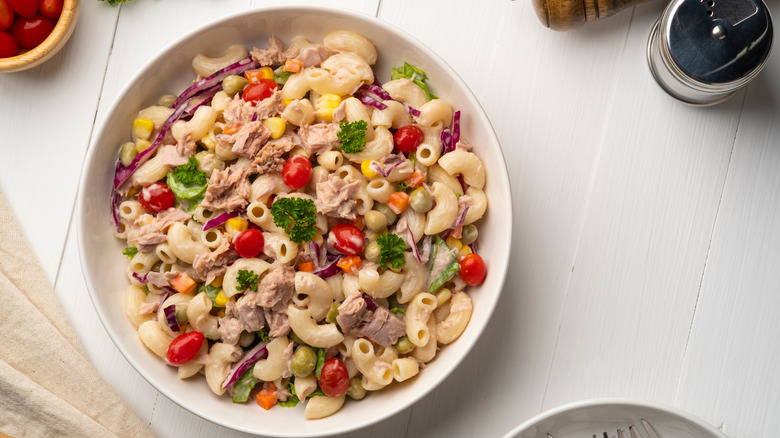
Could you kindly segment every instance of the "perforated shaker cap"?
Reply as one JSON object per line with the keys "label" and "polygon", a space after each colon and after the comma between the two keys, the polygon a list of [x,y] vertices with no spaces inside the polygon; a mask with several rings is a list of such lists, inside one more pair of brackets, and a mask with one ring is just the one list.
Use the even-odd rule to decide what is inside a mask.
{"label": "perforated shaker cap", "polygon": [[[648,55],[653,73],[661,86],[675,97],[689,103],[707,105],[723,100],[747,84],[764,66],[771,50],[773,38],[772,21],[766,5],[760,0],[673,0],[666,9],[652,33],[648,48]],[[669,71],[662,71],[661,64]]]}

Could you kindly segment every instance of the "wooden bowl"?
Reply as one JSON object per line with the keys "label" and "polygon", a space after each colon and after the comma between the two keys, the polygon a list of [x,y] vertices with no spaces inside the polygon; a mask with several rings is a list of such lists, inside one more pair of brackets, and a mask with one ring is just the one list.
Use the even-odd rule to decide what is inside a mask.
{"label": "wooden bowl", "polygon": [[61,14],[51,34],[39,45],[34,48],[13,57],[5,58],[0,58],[0,72],[11,72],[20,71],[32,68],[44,62],[56,54],[65,44],[74,31],[79,13],[79,0],[64,0],[63,9]]}

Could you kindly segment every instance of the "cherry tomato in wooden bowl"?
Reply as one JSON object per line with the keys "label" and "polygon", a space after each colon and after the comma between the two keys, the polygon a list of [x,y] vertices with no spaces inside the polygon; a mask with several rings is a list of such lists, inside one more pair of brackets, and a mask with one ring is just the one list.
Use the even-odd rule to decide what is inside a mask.
{"label": "cherry tomato in wooden bowl", "polygon": [[5,31],[0,31],[0,58],[5,57],[10,57],[15,55],[18,51],[18,45],[16,41],[11,34]]}
{"label": "cherry tomato in wooden bowl", "polygon": [[204,341],[204,336],[201,332],[193,331],[192,332],[184,333],[173,339],[169,345],[166,352],[166,357],[170,363],[177,365],[181,365],[191,360],[196,357]]}
{"label": "cherry tomato in wooden bowl", "polygon": [[6,0],[0,0],[0,30],[4,30],[10,28],[14,20],[14,13],[12,9]]}
{"label": "cherry tomato in wooden bowl", "polygon": [[33,48],[41,44],[47,38],[54,28],[54,25],[51,20],[39,14],[35,14],[30,17],[17,17],[11,28],[11,32],[21,48]]}
{"label": "cherry tomato in wooden bowl", "polygon": [[50,18],[57,18],[61,15],[63,8],[63,0],[40,0],[38,8],[39,13],[44,16]]}
{"label": "cherry tomato in wooden bowl", "polygon": [[325,394],[330,397],[337,397],[343,395],[349,387],[349,376],[345,364],[339,359],[334,357],[324,362],[319,379],[319,383],[320,387]]}
{"label": "cherry tomato in wooden bowl", "polygon": [[38,0],[6,0],[12,9],[19,15],[23,17],[32,17],[38,10]]}
{"label": "cherry tomato in wooden bowl", "polygon": [[147,210],[155,213],[166,210],[175,205],[175,196],[173,192],[166,183],[158,182],[146,186],[142,189],[138,199],[142,206]]}
{"label": "cherry tomato in wooden bowl", "polygon": [[261,231],[256,229],[247,229],[239,234],[235,239],[234,244],[235,249],[241,257],[248,258],[252,258],[258,255],[262,250],[264,246],[264,238]]}
{"label": "cherry tomato in wooden bowl", "polygon": [[242,95],[243,100],[254,104],[271,96],[278,89],[278,85],[273,79],[261,79],[256,83],[251,83],[244,88]]}
{"label": "cherry tomato in wooden bowl", "polygon": [[334,248],[343,253],[349,255],[357,255],[363,252],[365,245],[365,237],[363,232],[358,228],[351,224],[338,224],[331,229],[328,241]]}
{"label": "cherry tomato in wooden bowl", "polygon": [[306,185],[310,179],[312,174],[312,165],[308,158],[301,155],[295,155],[287,160],[284,164],[282,172],[282,177],[285,184],[292,189],[299,189]]}

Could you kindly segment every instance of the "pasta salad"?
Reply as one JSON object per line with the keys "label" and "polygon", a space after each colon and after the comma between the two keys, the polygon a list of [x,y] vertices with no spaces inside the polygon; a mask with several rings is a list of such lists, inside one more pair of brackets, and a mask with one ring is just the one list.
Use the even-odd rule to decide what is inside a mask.
{"label": "pasta salad", "polygon": [[388,385],[412,378],[436,355],[438,347],[455,341],[467,327],[473,308],[466,287],[483,283],[487,266],[476,252],[477,224],[487,210],[484,164],[460,134],[460,112],[431,92],[425,72],[408,62],[391,70],[391,80],[381,85],[372,67],[378,54],[368,38],[346,29],[327,34],[321,44],[296,36],[285,51],[280,40],[272,36],[266,49],[230,46],[220,58],[198,54],[191,63],[198,79],[179,95],[162,95],[157,104],[140,110],[132,125],[132,140],[120,145],[111,202],[116,236],[126,241],[128,287],[124,295],[124,310],[143,344],[185,379],[202,374],[215,395],[229,394],[237,404],[253,398],[263,409],[305,403],[304,416],[311,420],[337,413],[348,397],[357,400]]}

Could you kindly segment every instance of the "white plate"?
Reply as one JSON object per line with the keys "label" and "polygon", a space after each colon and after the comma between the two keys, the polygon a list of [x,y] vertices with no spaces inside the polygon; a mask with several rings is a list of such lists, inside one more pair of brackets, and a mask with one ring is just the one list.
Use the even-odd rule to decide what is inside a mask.
{"label": "white plate", "polygon": [[659,438],[728,438],[722,432],[698,418],[674,408],[658,404],[618,398],[604,398],[581,401],[561,406],[545,412],[523,423],[505,435],[504,438],[546,438],[548,434],[554,438],[589,438],[595,435],[599,438],[603,438],[603,432],[607,432],[610,438],[617,436],[617,428],[628,431],[629,426],[635,425],[642,438],[649,438],[640,420],[647,420]]}
{"label": "white plate", "polygon": [[[80,187],[78,211],[79,246],[84,276],[95,308],[107,331],[119,349],[136,370],[158,390],[177,404],[208,420],[236,430],[271,436],[298,437],[344,433],[375,423],[408,407],[433,389],[453,371],[475,344],[493,312],[501,291],[509,259],[512,222],[510,189],[506,167],[497,138],[479,103],[456,73],[432,51],[406,34],[372,17],[329,8],[306,6],[280,6],[248,10],[226,17],[186,35],[165,49],[145,66],[122,91],[94,137],[85,163]],[[467,330],[456,342],[441,349],[436,359],[414,379],[371,394],[362,401],[348,401],[340,412],[328,418],[312,421],[304,421],[302,408],[275,408],[266,412],[254,403],[234,404],[228,396],[219,397],[211,393],[203,377],[180,382],[174,368],[166,365],[142,345],[123,312],[122,296],[127,284],[122,242],[112,236],[109,201],[117,146],[128,139],[132,121],[138,110],[155,102],[160,94],[183,91],[195,76],[190,65],[192,58],[200,52],[220,54],[231,44],[266,47],[269,34],[275,34],[287,45],[296,34],[319,42],[328,32],[343,28],[363,33],[377,46],[380,61],[374,67],[380,80],[389,81],[390,68],[407,61],[425,70],[436,94],[450,101],[455,108],[462,110],[462,132],[471,142],[487,168],[486,192],[491,206],[480,228],[480,251],[489,267],[485,284],[471,290],[474,312]]]}

